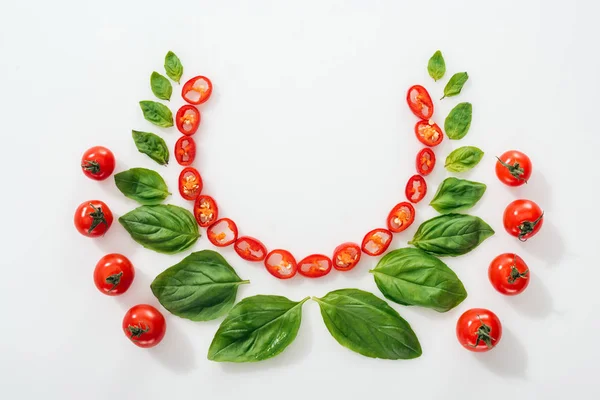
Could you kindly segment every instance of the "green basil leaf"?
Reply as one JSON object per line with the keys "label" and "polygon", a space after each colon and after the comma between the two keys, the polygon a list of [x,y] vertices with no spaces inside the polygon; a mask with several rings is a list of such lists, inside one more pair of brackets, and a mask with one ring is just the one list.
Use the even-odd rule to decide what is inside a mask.
{"label": "green basil leaf", "polygon": [[180,79],[183,73],[183,67],[179,58],[170,50],[165,57],[164,67],[167,75],[170,78],[174,81],[178,83],[180,82]]}
{"label": "green basil leaf", "polygon": [[468,76],[467,72],[461,72],[453,75],[450,79],[446,85],[444,89],[444,96],[440,99],[444,99],[446,97],[450,97],[458,95],[461,91],[464,85],[468,81]]}
{"label": "green basil leaf", "polygon": [[456,212],[468,209],[474,206],[482,197],[486,190],[486,184],[453,177],[448,177],[441,183],[430,204],[434,209],[440,213],[447,213]]}
{"label": "green basil leaf", "polygon": [[437,50],[429,60],[427,69],[430,76],[436,81],[442,78],[446,72],[446,68],[445,61],[440,50]]}
{"label": "green basil leaf", "polygon": [[139,103],[145,119],[155,125],[162,127],[169,127],[173,126],[173,117],[172,113],[169,108],[162,104],[157,102],[151,101],[141,101]]}
{"label": "green basil leaf", "polygon": [[390,252],[380,259],[376,267],[370,271],[374,276],[377,286],[387,299],[403,305],[415,305],[433,309],[439,312],[446,312],[457,306],[467,297],[467,293],[462,283],[455,273],[441,260],[418,249],[412,248],[402,248]]}
{"label": "green basil leaf", "polygon": [[455,140],[462,139],[468,132],[471,124],[472,116],[472,103],[464,102],[455,106],[450,112],[446,118],[444,124],[444,129],[449,139]]}
{"label": "green basil leaf", "polygon": [[169,150],[164,140],[157,135],[149,132],[143,132],[132,130],[132,136],[138,151],[147,155],[153,160],[162,165],[167,165],[169,160]]}
{"label": "green basil leaf", "polygon": [[160,74],[154,71],[151,75],[150,82],[152,91],[157,98],[169,101],[172,94],[172,86],[168,79]]}
{"label": "green basil leaf", "polygon": [[328,330],[338,343],[351,350],[368,357],[387,359],[410,359],[419,357],[422,353],[421,347],[417,337],[408,323],[392,308],[384,301],[372,294],[358,289],[341,289],[329,293],[322,298],[313,298],[319,304],[324,321]]}
{"label": "green basil leaf", "polygon": [[172,205],[157,205],[153,206],[141,206],[120,217],[119,221],[135,241],[144,247],[160,253],[171,254],[177,253],[185,250],[194,244],[200,236],[198,225],[192,214],[187,209]]}
{"label": "green basil leaf", "polygon": [[445,163],[445,168],[451,172],[462,172],[470,170],[480,162],[484,154],[484,152],[478,148],[473,146],[466,146],[453,150],[447,157]]}
{"label": "green basil leaf", "polygon": [[199,252],[194,252],[177,264],[167,269],[156,277],[151,284],[151,290],[162,306],[174,315],[194,321],[206,321],[218,318],[230,311],[234,304],[239,286],[250,282],[241,280],[235,271],[219,253],[209,250],[204,250]]}
{"label": "green basil leaf", "polygon": [[138,202],[144,205],[152,205],[159,204],[171,194],[163,178],[155,171],[143,168],[134,168],[121,172],[114,175],[115,183],[117,187],[125,196]]}
{"label": "green basil leaf", "polygon": [[296,338],[301,322],[303,303],[307,301],[308,297],[298,303],[281,296],[265,295],[258,295],[243,299],[234,307],[218,329],[208,351],[208,360],[223,362],[254,362],[269,359],[283,352]]}
{"label": "green basil leaf", "polygon": [[457,256],[465,254],[473,250],[486,239],[495,233],[493,229],[481,219],[474,216],[462,214],[446,214],[431,219],[424,222],[420,225],[412,240],[408,242],[418,248],[431,254],[439,256]]}

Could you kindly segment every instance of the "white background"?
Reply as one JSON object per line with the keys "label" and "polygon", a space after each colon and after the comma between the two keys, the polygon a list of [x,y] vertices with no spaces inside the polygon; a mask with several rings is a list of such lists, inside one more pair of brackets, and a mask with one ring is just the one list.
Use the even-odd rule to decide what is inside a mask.
{"label": "white background", "polygon": [[[3,399],[207,398],[291,399],[438,398],[537,399],[598,398],[599,265],[597,261],[598,109],[600,66],[596,1],[313,1],[291,2],[259,1],[13,1],[3,1],[0,19],[0,102],[2,157],[0,320],[0,384]],[[80,202],[96,198],[106,201],[118,217],[137,205],[118,193],[111,178],[101,184],[85,178],[77,165],[84,150],[99,143],[113,149],[118,160],[117,172],[135,166],[158,169],[176,194],[177,164],[162,168],[135,150],[130,129],[155,131],[172,146],[179,135],[175,129],[159,130],[143,120],[137,101],[153,98],[148,80],[153,69],[161,72],[166,51],[176,51],[185,66],[184,79],[202,73],[212,78],[215,88],[210,101],[201,107],[203,121],[196,139],[200,150],[195,164],[204,177],[205,191],[217,198],[223,214],[236,220],[242,233],[260,237],[269,248],[286,247],[299,258],[314,252],[330,253],[341,241],[360,241],[367,230],[383,225],[388,210],[403,197],[404,183],[414,171],[414,156],[420,147],[413,134],[415,119],[404,102],[407,87],[422,82],[437,99],[451,73],[468,70],[470,78],[460,96],[436,102],[435,120],[441,124],[449,109],[462,100],[473,102],[474,116],[470,133],[460,142],[445,141],[435,151],[442,162],[451,149],[474,144],[487,152],[479,167],[464,176],[489,184],[485,197],[472,212],[490,222],[497,234],[467,256],[446,260],[462,279],[470,295],[462,305],[447,313],[393,305],[413,326],[425,352],[414,361],[384,361],[365,358],[339,346],[327,332],[315,303],[306,303],[299,337],[281,356],[259,364],[223,365],[206,360],[207,348],[221,320],[197,324],[167,314],[168,334],[159,347],[145,351],[130,344],[121,331],[121,319],[128,308],[142,301],[157,305],[148,285],[157,274],[187,255],[163,256],[137,246],[117,222],[103,239],[82,238],[72,226],[73,212]],[[288,282],[275,280],[259,265],[242,262],[230,248],[222,253],[250,284],[240,288],[239,297],[261,294],[280,294],[296,300],[340,288],[355,287],[379,293],[368,271],[378,260],[367,257],[355,270],[312,281],[298,277]],[[501,344],[489,354],[472,354],[460,347],[453,333],[458,316],[470,307],[489,307],[501,318],[505,331]],[[533,280],[525,293],[512,299],[497,294],[487,280],[487,265],[501,252],[518,252],[530,266]],[[107,252],[123,252],[135,263],[137,276],[130,291],[117,299],[103,296],[93,286],[92,273],[96,261]],[[503,231],[501,219],[505,205],[520,196],[537,201],[547,213],[541,234],[523,245]],[[529,184],[514,190],[502,185],[494,175],[494,156],[514,147],[530,154],[535,168]],[[418,221],[407,233],[397,235],[392,248],[404,247],[419,223],[435,214],[426,203],[447,173],[440,165],[428,179],[431,193],[417,207]],[[437,48],[444,52],[449,74],[436,84],[426,75],[426,60]],[[193,250],[212,247],[203,236]],[[181,104],[176,85],[171,108]],[[191,207],[175,195],[168,202]]]}

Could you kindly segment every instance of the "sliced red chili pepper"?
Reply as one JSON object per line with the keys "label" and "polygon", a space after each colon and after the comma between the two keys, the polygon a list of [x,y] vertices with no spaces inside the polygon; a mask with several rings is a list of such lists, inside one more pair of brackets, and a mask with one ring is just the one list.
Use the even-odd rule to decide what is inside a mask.
{"label": "sliced red chili pepper", "polygon": [[413,203],[417,203],[422,200],[425,196],[427,192],[427,187],[425,179],[419,175],[413,175],[409,180],[406,186],[405,193],[407,199]]}
{"label": "sliced red chili pepper", "polygon": [[179,178],[179,191],[182,197],[187,200],[195,200],[199,196],[201,192],[203,187],[203,183],[201,177],[199,173],[195,168],[191,167],[187,167],[181,171]]}
{"label": "sliced red chili pepper", "polygon": [[207,77],[203,76],[196,76],[185,83],[182,89],[182,96],[185,101],[191,104],[196,105],[203,103],[208,100],[212,92],[212,83]]}
{"label": "sliced red chili pepper", "polygon": [[422,120],[417,122],[415,126],[415,133],[418,140],[425,145],[431,147],[436,146],[442,142],[444,136],[442,131],[440,127],[431,120]]}
{"label": "sliced red chili pepper", "polygon": [[429,175],[435,167],[436,161],[435,153],[429,148],[423,148],[417,155],[416,161],[416,165],[417,171],[420,175],[425,176]]}
{"label": "sliced red chili pepper", "polygon": [[423,86],[419,85],[415,85],[410,87],[407,93],[407,102],[411,110],[418,118],[425,119],[429,119],[433,114],[434,110],[434,106],[431,98],[428,92]]}
{"label": "sliced red chili pepper", "polygon": [[333,254],[333,267],[338,270],[343,271],[348,271],[352,269],[357,265],[360,260],[361,256],[361,249],[359,245],[355,243],[347,242],[336,247]]}
{"label": "sliced red chili pepper", "polygon": [[209,226],[218,219],[218,207],[215,201],[211,196],[205,195],[199,195],[196,199],[194,207],[194,215],[197,221],[200,226],[205,228]]}
{"label": "sliced red chili pepper", "polygon": [[225,247],[230,245],[234,243],[238,238],[238,230],[237,226],[234,221],[228,218],[223,218],[216,221],[208,228],[207,233],[208,238],[210,242],[214,245],[218,247]]}
{"label": "sliced red chili pepper", "polygon": [[176,125],[178,129],[182,134],[190,136],[196,133],[197,130],[201,121],[201,115],[197,108],[191,105],[184,105],[177,111],[176,118]]}
{"label": "sliced red chili pepper", "polygon": [[195,158],[196,154],[196,145],[194,139],[187,136],[183,136],[179,139],[178,139],[175,145],[175,156],[178,163],[183,166],[188,166],[192,164]]}
{"label": "sliced red chili pepper", "polygon": [[282,249],[277,249],[268,253],[268,254],[264,262],[267,271],[274,276],[280,279],[288,279],[293,277],[297,272],[297,264],[295,259],[291,253]]}
{"label": "sliced red chili pepper", "polygon": [[363,239],[361,248],[363,252],[369,255],[374,256],[378,256],[382,254],[387,250],[390,245],[392,241],[393,236],[392,232],[386,229],[381,228],[377,228],[367,233]]}
{"label": "sliced red chili pepper", "polygon": [[409,227],[414,221],[415,217],[415,210],[412,204],[408,202],[401,202],[394,207],[390,212],[387,219],[387,224],[388,228],[391,232],[398,233],[403,231]]}
{"label": "sliced red chili pepper", "polygon": [[248,236],[244,236],[239,238],[234,245],[234,249],[239,256],[245,260],[254,262],[261,261],[265,259],[267,254],[267,250],[263,243],[256,239]]}
{"label": "sliced red chili pepper", "polygon": [[298,273],[304,276],[311,278],[316,278],[321,277],[327,275],[331,271],[332,267],[332,262],[330,258],[322,254],[314,254],[306,257],[299,262],[298,263]]}

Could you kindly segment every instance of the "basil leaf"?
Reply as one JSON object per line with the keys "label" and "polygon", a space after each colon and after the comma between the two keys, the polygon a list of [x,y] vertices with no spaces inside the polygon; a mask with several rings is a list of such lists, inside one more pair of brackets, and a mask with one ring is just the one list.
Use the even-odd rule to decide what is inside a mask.
{"label": "basil leaf", "polygon": [[151,101],[141,101],[139,103],[145,119],[155,125],[162,127],[169,127],[173,126],[173,117],[171,112],[169,108],[162,104],[157,102]]}
{"label": "basil leaf", "polygon": [[457,306],[467,297],[467,293],[462,283],[455,273],[441,260],[418,249],[412,248],[404,248],[390,251],[380,260],[375,268],[370,271],[374,276],[377,286],[387,299],[403,305],[415,305],[433,309],[439,312],[446,312]]}
{"label": "basil leaf", "polygon": [[446,72],[446,68],[445,61],[440,50],[437,50],[429,60],[427,69],[430,76],[436,81],[442,78]]}
{"label": "basil leaf", "polygon": [[162,165],[167,165],[169,160],[169,150],[164,140],[156,134],[132,130],[132,136],[138,151],[147,155],[153,160]]}
{"label": "basil leaf", "polygon": [[453,177],[448,177],[441,183],[430,204],[435,210],[441,213],[446,213],[455,212],[468,209],[474,206],[482,197],[486,190],[486,184]]}
{"label": "basil leaf", "polygon": [[480,218],[473,216],[461,214],[446,214],[431,219],[424,222],[420,225],[412,240],[408,242],[418,248],[431,254],[439,256],[457,256],[465,254],[473,250],[486,239],[495,233],[493,229]]}
{"label": "basil leaf", "polygon": [[208,352],[208,360],[223,362],[254,362],[269,359],[283,352],[293,341],[296,337],[301,323],[302,306],[309,298],[296,302],[280,296],[266,295],[258,295],[244,299],[235,305],[216,333]]}
{"label": "basil leaf", "polygon": [[173,254],[185,250],[194,244],[200,236],[198,225],[193,216],[188,210],[174,205],[156,205],[154,206],[141,206],[120,217],[119,221],[123,227],[127,230],[133,239],[144,247],[160,253]]}
{"label": "basil leaf", "polygon": [[392,308],[384,301],[372,294],[358,289],[341,289],[329,293],[322,298],[313,298],[319,304],[323,318],[327,328],[336,341],[346,348],[368,357],[387,359],[410,359],[419,357],[422,353],[419,341],[409,324]]}
{"label": "basil leaf", "polygon": [[170,78],[174,81],[178,83],[180,82],[180,79],[183,73],[183,67],[179,58],[170,50],[165,57],[164,67],[167,75]]}
{"label": "basil leaf", "polygon": [[199,252],[194,252],[177,264],[167,269],[156,277],[151,284],[151,290],[162,306],[174,315],[194,321],[206,321],[215,319],[229,312],[234,305],[239,285],[250,283],[246,280],[242,281],[235,271],[219,253],[209,250],[204,250]]}
{"label": "basil leaf", "polygon": [[480,162],[484,154],[484,152],[478,148],[473,146],[466,146],[453,150],[447,157],[445,163],[445,168],[451,172],[462,172],[470,170]]}
{"label": "basil leaf", "polygon": [[449,139],[456,140],[461,139],[468,133],[472,118],[472,103],[464,102],[455,106],[450,112],[446,118],[444,124],[444,129]]}
{"label": "basil leaf", "polygon": [[444,96],[440,99],[444,99],[446,97],[450,97],[458,95],[461,91],[464,85],[468,79],[468,75],[467,72],[461,72],[453,75],[450,79],[446,85],[444,89]]}
{"label": "basil leaf", "polygon": [[169,101],[172,94],[172,86],[168,79],[156,72],[153,72],[150,79],[151,89],[155,96],[160,99]]}
{"label": "basil leaf", "polygon": [[117,187],[125,196],[138,202],[144,205],[152,205],[159,204],[171,194],[163,178],[155,171],[143,168],[133,168],[114,175],[115,183]]}

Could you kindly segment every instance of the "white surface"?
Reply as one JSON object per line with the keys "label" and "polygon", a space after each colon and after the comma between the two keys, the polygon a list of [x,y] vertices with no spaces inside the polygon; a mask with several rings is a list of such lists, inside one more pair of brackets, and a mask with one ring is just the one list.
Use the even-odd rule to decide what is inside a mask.
{"label": "white surface", "polygon": [[[598,131],[599,57],[596,1],[317,1],[287,2],[45,1],[29,2],[3,1],[0,29],[2,216],[0,383],[4,399],[206,398],[292,399],[439,398],[536,399],[599,398],[597,379],[599,316],[597,234]],[[141,302],[157,304],[148,287],[154,276],[186,255],[160,256],[135,244],[116,221],[107,236],[96,241],[81,237],[72,226],[72,214],[80,202],[97,197],[107,202],[118,216],[137,206],[117,192],[111,179],[100,184],[84,178],[77,165],[84,149],[100,143],[115,150],[119,171],[136,165],[160,170],[174,192],[179,166],[159,167],[136,150],[130,137],[130,129],[156,131],[172,146],[179,133],[156,129],[143,120],[136,102],[153,97],[148,84],[152,70],[162,71],[163,55],[170,49],[182,58],[186,78],[203,73],[214,81],[213,97],[202,109],[203,123],[196,137],[200,149],[196,165],[204,176],[205,191],[216,196],[223,214],[236,220],[242,233],[258,236],[271,248],[283,246],[300,258],[310,252],[329,252],[344,240],[360,241],[366,230],[383,225],[388,210],[401,199],[419,146],[411,130],[415,122],[404,102],[405,89],[422,82],[437,98],[451,73],[466,70],[471,77],[460,96],[437,103],[435,118],[440,124],[451,107],[462,100],[474,103],[474,117],[470,133],[461,143],[446,141],[435,151],[442,161],[453,147],[477,144],[487,153],[483,161],[468,177],[488,183],[488,192],[473,212],[488,221],[498,233],[468,256],[446,260],[465,283],[470,297],[456,309],[445,314],[393,305],[413,326],[425,351],[420,360],[393,362],[368,359],[340,347],[327,332],[315,303],[306,303],[299,337],[280,357],[255,365],[222,365],[206,361],[207,347],[220,322],[194,323],[168,315],[168,335],[159,347],[147,351],[130,345],[119,328],[127,308]],[[262,267],[241,261],[231,249],[223,253],[243,277],[253,282],[240,289],[240,297],[261,293],[280,294],[297,299],[348,286],[379,293],[368,271],[378,260],[368,258],[354,271],[314,281],[298,278],[286,283],[272,278]],[[475,355],[460,348],[453,333],[457,317],[470,307],[488,307],[498,314],[506,331],[500,345],[491,353]],[[494,292],[487,279],[487,265],[494,255],[516,250],[532,268],[532,283],[523,295],[510,299]],[[96,261],[106,252],[123,252],[137,267],[137,278],[128,294],[116,299],[99,295],[91,279]],[[504,233],[500,219],[505,205],[519,196],[536,200],[546,211],[542,233],[524,245]],[[514,146],[531,155],[535,169],[529,185],[512,190],[499,183],[493,171],[494,156]],[[436,84],[426,74],[427,59],[438,48],[445,54],[449,75]],[[446,174],[440,165],[429,179],[430,197]],[[425,201],[418,205],[418,223],[435,214]],[[404,245],[419,224],[395,239],[394,248]],[[212,247],[203,236],[193,250]],[[182,103],[175,88],[173,109]],[[186,205],[177,194],[169,202]]]}

